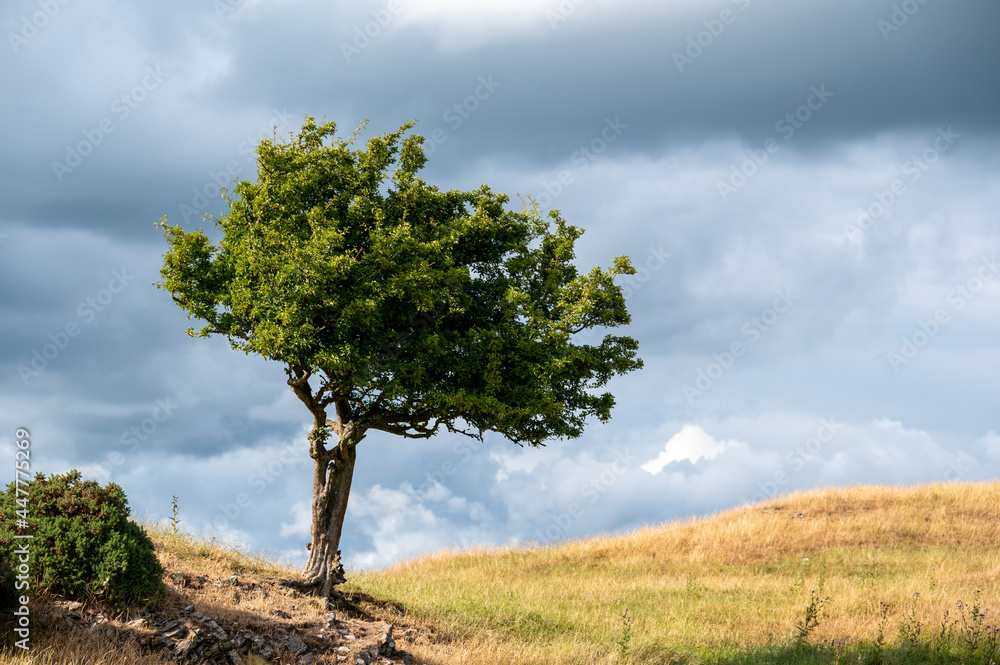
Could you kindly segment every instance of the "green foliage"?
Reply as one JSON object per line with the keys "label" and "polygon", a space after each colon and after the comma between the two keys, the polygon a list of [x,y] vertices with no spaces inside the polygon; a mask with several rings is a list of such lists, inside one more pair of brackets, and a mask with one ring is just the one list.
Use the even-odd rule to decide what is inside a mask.
{"label": "green foliage", "polygon": [[[191,336],[224,335],[235,349],[285,363],[290,384],[316,416],[332,403],[361,428],[427,438],[442,428],[480,438],[489,429],[515,442],[539,445],[551,437],[580,437],[586,416],[609,420],[614,396],[596,392],[614,376],[642,367],[635,339],[607,335],[597,344],[575,343],[574,336],[591,328],[622,326],[631,321],[616,276],[635,273],[627,257],[617,257],[611,269],[579,273],[574,265],[574,243],[584,231],[565,222],[554,210],[545,221],[533,203],[520,213],[504,210],[509,198],[484,186],[472,192],[440,191],[415,175],[425,163],[421,136],[402,137],[412,123],[368,141],[366,150],[350,148],[353,140],[335,139],[335,123],[317,124],[308,116],[297,137],[287,142],[263,140],[258,147],[258,180],[238,182],[227,196],[229,212],[215,221],[223,237],[214,245],[203,230],[188,231],[160,220],[168,246],[159,284],[188,315],[204,322]],[[310,378],[320,383],[315,393],[306,384]]]}
{"label": "green foliage", "polygon": [[[141,527],[128,519],[129,511],[126,497],[118,485],[111,483],[103,488],[93,480],[82,481],[80,471],[74,470],[62,476],[37,474],[28,487],[28,500],[30,531],[30,593],[43,591],[74,599],[98,598],[120,606],[123,602],[147,599],[161,590],[163,569],[155,555],[153,543]],[[0,492],[0,561],[12,561],[15,544],[15,487],[12,482],[5,492]]]}
{"label": "green foliage", "polygon": [[632,637],[632,617],[629,616],[629,611],[627,608],[622,616],[622,630],[617,640],[617,644],[619,656],[623,658],[627,655],[631,645]]}
{"label": "green foliage", "polygon": [[178,532],[179,519],[178,514],[179,514],[178,505],[178,498],[176,495],[172,495],[172,513],[169,519],[171,530],[171,534],[176,536]]}
{"label": "green foliage", "polygon": [[887,643],[885,633],[886,625],[887,627],[889,606],[884,602],[880,601],[880,617],[878,627],[877,637],[871,646],[869,663],[872,665],[883,665],[884,661],[884,654]]}
{"label": "green foliage", "polygon": [[809,635],[819,624],[819,615],[825,602],[828,599],[822,597],[813,590],[810,595],[810,601],[807,605],[804,611],[804,616],[802,620],[796,624],[796,628],[797,632],[795,640],[797,645],[801,646],[807,643]]}
{"label": "green foliage", "polygon": [[[912,605],[908,607],[909,611],[900,621],[898,629],[898,642],[901,644],[908,644],[915,645],[920,642],[920,637],[923,626],[921,622],[917,621],[916,614],[920,593],[915,593],[913,597]],[[908,608],[904,605],[904,610]]]}
{"label": "green foliage", "polygon": [[0,611],[5,611],[14,608],[16,598],[14,573],[9,564],[11,557],[5,556],[0,556]]}

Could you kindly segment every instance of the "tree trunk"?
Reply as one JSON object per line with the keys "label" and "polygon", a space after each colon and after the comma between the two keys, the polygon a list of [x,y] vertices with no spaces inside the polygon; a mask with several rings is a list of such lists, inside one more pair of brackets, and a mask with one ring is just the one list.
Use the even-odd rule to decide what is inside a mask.
{"label": "tree trunk", "polygon": [[[323,598],[330,598],[332,587],[345,581],[343,568],[341,564],[339,545],[349,497],[356,456],[356,445],[363,435],[359,435],[354,427],[338,428],[334,430],[340,430],[337,445],[329,450],[311,440],[314,460],[313,491],[310,553],[304,574],[306,578],[303,582],[284,581],[288,585],[310,590]],[[309,438],[313,439],[317,435],[315,427]]]}

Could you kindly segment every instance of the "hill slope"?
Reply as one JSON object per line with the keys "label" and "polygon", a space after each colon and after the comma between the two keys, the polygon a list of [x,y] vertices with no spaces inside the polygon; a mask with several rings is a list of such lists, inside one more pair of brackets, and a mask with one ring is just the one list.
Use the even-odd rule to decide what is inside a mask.
{"label": "hill slope", "polygon": [[[26,657],[0,654],[0,665],[84,663],[95,665],[156,664],[178,657],[185,637],[216,621],[249,663],[393,663],[444,664],[742,663],[747,665],[817,663],[1000,663],[1000,632],[988,608],[1000,608],[1000,482],[830,489],[794,494],[704,518],[645,528],[622,536],[596,538],[537,548],[443,553],[398,564],[385,570],[350,575],[335,622],[318,601],[277,586],[276,579],[297,574],[269,560],[158,527],[147,527],[166,570],[167,596],[150,606],[115,615],[93,604],[78,608],[52,600],[32,611],[51,620],[32,637],[38,649]],[[393,625],[399,650],[380,648],[385,623]],[[250,636],[271,649],[254,649]]]}
{"label": "hill slope", "polygon": [[[403,563],[382,571],[353,576],[346,588],[401,604],[410,618],[434,624],[456,636],[462,644],[413,649],[416,655],[466,663],[731,662],[805,662],[806,652],[818,662],[837,662],[850,651],[866,660],[879,659],[885,644],[898,662],[956,662],[971,638],[976,650],[970,662],[991,662],[981,649],[998,638],[990,615],[971,617],[972,604],[1000,609],[1000,482],[935,484],[911,487],[858,487],[797,493],[701,519],[646,528],[622,536],[597,538],[534,549],[445,553]],[[917,640],[900,641],[900,635],[912,637],[918,623],[923,625]],[[836,649],[804,648],[825,641]],[[883,647],[877,642],[881,623]]]}

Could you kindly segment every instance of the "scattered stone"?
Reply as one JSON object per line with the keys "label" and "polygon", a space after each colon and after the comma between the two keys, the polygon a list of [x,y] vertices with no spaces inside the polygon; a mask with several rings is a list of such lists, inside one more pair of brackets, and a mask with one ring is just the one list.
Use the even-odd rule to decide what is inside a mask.
{"label": "scattered stone", "polygon": [[378,655],[391,656],[395,654],[396,650],[396,646],[392,635],[393,629],[392,625],[386,624],[381,627],[381,634],[377,644],[376,650]]}
{"label": "scattered stone", "polygon": [[246,655],[255,654],[266,660],[272,659],[275,655],[274,651],[266,642],[262,637],[250,632],[238,631],[233,638],[233,642],[242,655]]}
{"label": "scattered stone", "polygon": [[[338,612],[327,611],[319,621],[292,624],[284,607],[298,607],[279,600],[280,609],[269,607],[269,614],[280,621],[269,621],[265,613],[254,612],[258,626],[268,625],[273,637],[268,639],[248,631],[245,627],[256,625],[253,620],[240,631],[234,622],[231,634],[211,617],[199,612],[194,604],[167,613],[162,610],[131,610],[128,615],[100,613],[100,603],[85,610],[84,604],[74,601],[52,601],[44,610],[63,630],[82,631],[113,641],[128,641],[174,665],[246,665],[247,659],[260,665],[271,664],[317,665],[321,662],[372,665],[412,665],[416,662],[412,655],[398,648],[393,625],[355,621],[344,617],[338,622]],[[234,575],[227,579],[183,574],[179,571],[167,576],[168,580],[197,590],[211,582],[216,588],[241,587],[221,595],[268,598],[267,581],[255,582]],[[409,643],[421,636],[420,630],[411,628],[401,635]],[[181,592],[188,600],[200,603],[205,599],[196,591]],[[279,657],[279,645],[290,652],[283,658]],[[288,594],[289,599],[302,594]]]}
{"label": "scattered stone", "polygon": [[178,656],[182,658],[187,656],[194,648],[197,642],[196,636],[192,635],[178,643],[175,647],[175,651]]}
{"label": "scattered stone", "polygon": [[286,643],[286,647],[297,656],[305,652],[308,648],[306,644],[297,636],[293,635]]}
{"label": "scattered stone", "polygon": [[[233,665],[240,665],[244,662],[231,639],[216,621],[194,610],[193,606],[189,606],[184,609],[182,617],[177,621],[171,621],[161,629],[162,642],[168,654],[172,654],[176,660],[190,659],[191,662],[220,664],[227,662]],[[175,639],[184,636],[179,642]]]}
{"label": "scattered stone", "polygon": [[175,572],[170,575],[171,582],[178,586],[182,587],[186,587],[188,582],[187,577],[183,572]]}

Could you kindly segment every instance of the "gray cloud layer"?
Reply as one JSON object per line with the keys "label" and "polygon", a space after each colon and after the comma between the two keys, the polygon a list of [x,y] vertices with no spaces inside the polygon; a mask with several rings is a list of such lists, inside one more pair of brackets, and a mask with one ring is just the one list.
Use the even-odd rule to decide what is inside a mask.
{"label": "gray cloud layer", "polygon": [[[510,194],[531,194],[586,230],[577,255],[585,268],[624,253],[643,269],[625,285],[646,370],[615,381],[616,417],[578,440],[524,452],[497,438],[475,451],[453,437],[418,444],[372,434],[361,449],[344,549],[357,565],[376,565],[443,546],[572,537],[725,508],[764,492],[780,470],[786,479],[777,490],[834,484],[996,477],[1000,457],[993,390],[1000,360],[996,346],[1000,193],[997,4],[986,0],[812,3],[756,0],[711,3],[488,3],[402,2],[348,6],[307,1],[227,0],[142,7],[107,0],[86,5],[43,1],[9,3],[0,14],[5,149],[0,157],[0,268],[2,317],[0,455],[11,453],[14,427],[33,428],[36,469],[52,473],[76,467],[123,484],[138,512],[163,517],[178,493],[186,526],[301,557],[309,488],[303,410],[286,388],[281,367],[232,352],[223,340],[193,340],[182,334],[190,322],[154,287],[164,245],[153,223],[163,215],[190,228],[224,210],[219,185],[255,174],[252,149],[261,138],[297,130],[304,113],[334,119],[346,135],[369,117],[362,138],[416,119],[431,158],[424,177],[443,188],[472,189],[483,182]],[[654,476],[640,468],[687,426],[697,426],[713,441],[740,441],[712,458],[675,461]],[[809,459],[797,453],[826,419],[842,425]]]}

